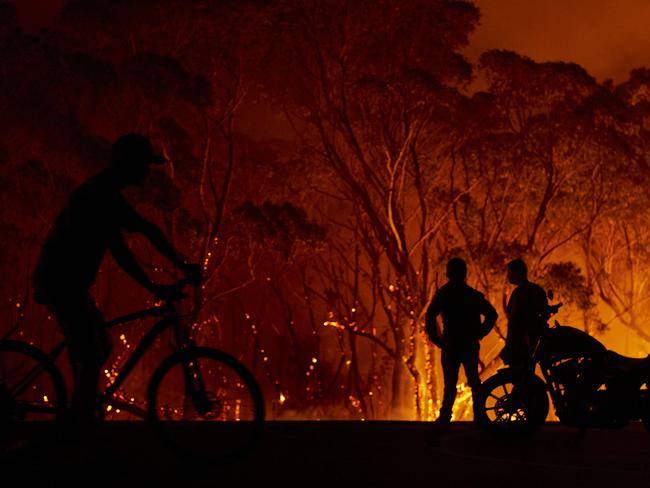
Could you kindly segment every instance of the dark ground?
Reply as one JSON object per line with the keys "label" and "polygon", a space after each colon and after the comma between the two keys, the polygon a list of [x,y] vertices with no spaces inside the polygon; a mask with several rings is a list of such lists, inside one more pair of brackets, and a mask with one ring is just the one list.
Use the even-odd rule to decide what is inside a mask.
{"label": "dark ground", "polygon": [[[650,437],[641,425],[635,424],[620,430],[589,430],[583,436],[576,430],[550,423],[531,438],[508,440],[496,438],[467,424],[453,424],[447,433],[432,432],[430,423],[408,422],[328,422],[268,422],[260,443],[246,459],[226,467],[213,466],[199,471],[174,457],[153,437],[146,423],[108,422],[102,426],[103,444],[92,449],[86,446],[55,443],[42,455],[20,460],[3,459],[0,479],[14,481],[0,486],[63,486],[70,478],[82,482],[81,486],[295,486],[365,487],[402,486],[518,486],[524,488],[566,486],[647,486],[650,482]],[[213,438],[218,439],[220,433],[215,430]]]}

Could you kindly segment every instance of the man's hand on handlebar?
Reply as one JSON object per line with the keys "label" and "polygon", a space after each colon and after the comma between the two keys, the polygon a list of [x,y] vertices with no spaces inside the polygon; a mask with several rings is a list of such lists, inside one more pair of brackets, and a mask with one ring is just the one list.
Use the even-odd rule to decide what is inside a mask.
{"label": "man's hand on handlebar", "polygon": [[202,269],[200,264],[192,263],[185,263],[181,269],[185,274],[187,283],[197,287],[201,283],[202,279]]}
{"label": "man's hand on handlebar", "polygon": [[183,291],[183,284],[154,284],[151,289],[151,290],[155,297],[161,300],[167,301],[171,301],[180,300],[187,296]]}
{"label": "man's hand on handlebar", "polygon": [[157,299],[167,301],[175,301],[180,300],[188,296],[183,290],[186,285],[198,286],[202,281],[201,270],[201,266],[197,264],[185,263],[181,268],[186,277],[173,284],[163,284],[151,283],[148,288]]}

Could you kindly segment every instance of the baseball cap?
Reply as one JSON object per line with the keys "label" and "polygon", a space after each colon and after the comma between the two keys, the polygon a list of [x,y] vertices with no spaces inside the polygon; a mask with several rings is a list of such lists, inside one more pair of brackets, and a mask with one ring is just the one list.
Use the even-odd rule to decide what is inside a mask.
{"label": "baseball cap", "polygon": [[112,150],[112,164],[134,163],[157,164],[162,164],[166,162],[166,158],[154,151],[148,138],[141,134],[131,133],[120,136],[113,145]]}

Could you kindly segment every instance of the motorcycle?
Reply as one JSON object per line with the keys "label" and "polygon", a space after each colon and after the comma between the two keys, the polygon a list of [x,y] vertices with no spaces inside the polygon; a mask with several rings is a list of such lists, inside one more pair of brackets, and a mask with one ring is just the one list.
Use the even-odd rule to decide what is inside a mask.
{"label": "motorcycle", "polygon": [[[642,421],[650,434],[650,355],[645,358],[630,358],[609,350],[600,342],[583,331],[573,327],[560,325],[556,320],[553,326],[547,327],[538,338],[529,359],[523,365],[503,368],[483,382],[477,396],[481,418],[476,419],[494,433],[517,434],[529,433],[540,427],[546,420],[549,410],[549,395],[560,423],[582,429],[590,427],[621,427],[632,421]],[[557,312],[562,303],[549,307],[548,317]]]}

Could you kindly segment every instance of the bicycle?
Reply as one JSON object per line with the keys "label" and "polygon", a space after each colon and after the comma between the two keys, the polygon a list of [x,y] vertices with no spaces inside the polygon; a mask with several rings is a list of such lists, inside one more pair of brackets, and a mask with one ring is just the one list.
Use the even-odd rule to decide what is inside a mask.
{"label": "bicycle", "polygon": [[[157,435],[178,455],[187,460],[202,462],[230,461],[246,453],[259,437],[264,420],[264,403],[260,389],[252,373],[237,359],[221,350],[195,345],[182,323],[172,299],[147,309],[122,316],[106,322],[106,328],[148,317],[162,317],[145,334],[128,358],[119,372],[100,395],[98,406],[100,412],[122,409],[147,420],[152,424]],[[12,340],[1,340],[0,345],[0,432],[4,432],[4,443],[28,433],[36,420],[48,421],[45,428],[42,424],[37,428],[42,432],[58,425],[68,409],[68,397],[63,376],[54,362],[66,347],[64,340],[48,354],[28,343]],[[146,410],[115,395],[120,387],[152,344],[167,330],[172,330],[176,350],[159,364],[151,376],[147,391],[147,403]],[[218,422],[222,442],[212,442],[213,429],[197,428],[196,421]],[[191,280],[185,279],[176,283],[181,291]],[[200,439],[200,434],[208,434],[208,440]]]}

